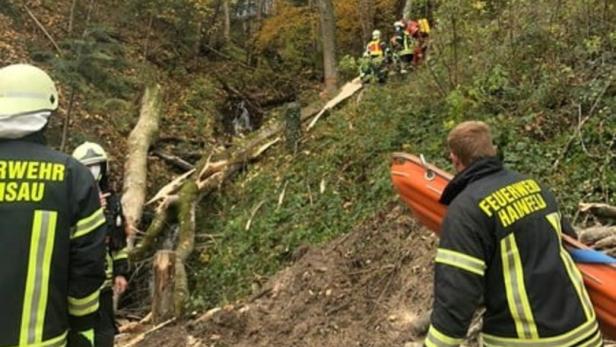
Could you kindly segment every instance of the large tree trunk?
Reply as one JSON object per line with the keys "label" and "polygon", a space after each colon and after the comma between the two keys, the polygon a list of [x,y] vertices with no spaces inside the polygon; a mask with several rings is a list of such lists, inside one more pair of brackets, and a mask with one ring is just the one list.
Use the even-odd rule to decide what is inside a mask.
{"label": "large tree trunk", "polygon": [[411,19],[412,11],[412,0],[406,0],[405,3],[403,10],[402,17],[405,19]]}
{"label": "large tree trunk", "polygon": [[318,4],[320,15],[321,33],[323,45],[323,57],[324,73],[325,89],[328,94],[332,94],[336,89],[337,82],[336,61],[336,46],[335,42],[336,32],[336,26],[334,8],[331,0],[318,0]]}
{"label": "large tree trunk", "polygon": [[369,41],[374,27],[374,23],[375,7],[374,0],[359,0],[359,13],[362,29],[362,34],[363,42]]}
{"label": "large tree trunk", "polygon": [[129,235],[128,240],[129,248],[132,248],[134,242],[135,232],[141,219],[146,195],[147,161],[148,149],[157,136],[159,120],[161,112],[161,90],[160,85],[154,84],[146,87],[142,100],[142,105],[138,122],[129,135],[128,142],[128,154],[125,165],[122,205]]}
{"label": "large tree trunk", "polygon": [[224,20],[223,36],[226,44],[230,42],[231,34],[230,36],[231,30],[230,10],[229,1],[231,0],[223,0],[223,12]]}

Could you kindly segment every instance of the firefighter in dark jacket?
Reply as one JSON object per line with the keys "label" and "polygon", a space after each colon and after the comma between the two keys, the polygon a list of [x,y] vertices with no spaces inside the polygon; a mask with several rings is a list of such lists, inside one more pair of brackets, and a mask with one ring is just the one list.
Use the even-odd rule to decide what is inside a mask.
{"label": "firefighter in dark jacket", "polygon": [[126,248],[126,238],[124,230],[125,225],[119,196],[109,187],[108,166],[108,155],[100,145],[90,142],[85,142],[76,148],[72,155],[83,164],[87,166],[94,178],[98,182],[101,194],[101,203],[104,209],[107,222],[107,233],[106,241],[107,245],[106,260],[106,279],[101,289],[100,300],[100,307],[98,321],[95,327],[95,347],[113,347],[114,336],[117,332],[114,316],[114,296],[119,297],[126,289],[129,266]]}
{"label": "firefighter in dark jacket", "polygon": [[43,71],[31,65],[18,64],[0,68],[0,347],[77,347],[93,345],[93,327],[99,304],[100,287],[104,280],[104,254],[105,218],[100,203],[96,184],[88,170],[74,158],[53,150],[45,145],[43,133],[49,117],[58,107],[58,94],[51,78]]}
{"label": "firefighter in dark jacket", "polygon": [[562,219],[556,200],[548,189],[533,179],[504,168],[497,158],[489,128],[484,122],[471,121],[460,124],[449,133],[448,140],[451,160],[458,173],[442,193],[441,202],[449,206],[445,219],[435,261],[435,295],[430,327],[424,345],[442,347],[457,346],[463,341],[475,310],[481,302],[485,305],[482,337],[484,346],[521,347],[533,347],[602,346],[602,341],[594,310],[577,268],[561,242],[561,233],[574,233],[573,228]]}

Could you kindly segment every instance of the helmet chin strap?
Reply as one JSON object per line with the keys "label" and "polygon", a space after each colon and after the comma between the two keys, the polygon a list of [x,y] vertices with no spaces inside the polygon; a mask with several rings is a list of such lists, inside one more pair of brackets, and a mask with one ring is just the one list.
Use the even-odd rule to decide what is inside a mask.
{"label": "helmet chin strap", "polygon": [[89,165],[88,168],[93,176],[98,183],[102,177],[102,168],[100,164],[92,164],[94,165]]}

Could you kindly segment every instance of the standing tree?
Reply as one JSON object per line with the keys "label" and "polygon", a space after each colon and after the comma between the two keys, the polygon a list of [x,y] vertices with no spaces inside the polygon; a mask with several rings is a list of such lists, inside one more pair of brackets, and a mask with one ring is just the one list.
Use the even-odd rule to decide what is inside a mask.
{"label": "standing tree", "polygon": [[223,36],[226,44],[230,42],[231,33],[230,35],[231,30],[230,9],[230,7],[229,0],[223,0],[223,13],[224,19]]}
{"label": "standing tree", "polygon": [[336,46],[335,42],[336,30],[336,23],[334,9],[331,0],[317,0],[318,4],[320,16],[321,35],[322,39],[323,56],[325,91],[330,94],[336,90],[337,81],[336,62],[336,56],[335,52]]}
{"label": "standing tree", "polygon": [[363,42],[369,41],[374,27],[375,5],[374,0],[359,0],[359,13],[362,29],[362,36]]}

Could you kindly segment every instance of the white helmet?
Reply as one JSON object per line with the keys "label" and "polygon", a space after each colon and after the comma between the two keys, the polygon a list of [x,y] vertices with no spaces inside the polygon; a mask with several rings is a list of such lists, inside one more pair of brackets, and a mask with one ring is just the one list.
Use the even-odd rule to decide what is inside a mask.
{"label": "white helmet", "polygon": [[394,23],[394,27],[402,29],[406,26],[405,25],[403,21],[399,20]]}
{"label": "white helmet", "polygon": [[380,30],[374,30],[372,33],[372,38],[373,40],[377,40],[381,38],[381,34]]}
{"label": "white helmet", "polygon": [[19,138],[41,130],[46,124],[51,112],[58,108],[58,93],[54,83],[47,73],[37,67],[26,64],[15,64],[0,68],[0,138]]}
{"label": "white helmet", "polygon": [[76,147],[72,154],[72,156],[88,167],[95,179],[99,181],[106,173],[107,168],[108,156],[103,147],[96,143],[92,142],[85,142],[77,147]]}

